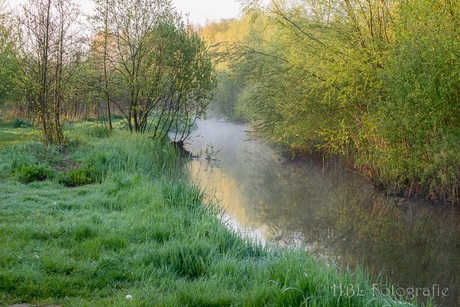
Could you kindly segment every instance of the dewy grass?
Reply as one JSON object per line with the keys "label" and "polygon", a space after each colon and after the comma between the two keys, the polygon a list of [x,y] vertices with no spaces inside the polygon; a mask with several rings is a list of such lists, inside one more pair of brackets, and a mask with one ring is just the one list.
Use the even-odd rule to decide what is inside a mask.
{"label": "dewy grass", "polygon": [[[0,153],[0,164],[3,170],[0,174],[0,306],[23,303],[42,305],[85,306],[320,306],[395,306],[409,305],[374,291],[362,274],[342,273],[302,251],[289,251],[269,250],[234,234],[223,225],[212,208],[203,204],[203,193],[187,179],[180,157],[167,145],[158,143],[147,137],[119,132],[104,137],[81,134],[77,131],[72,132],[78,139],[77,146],[59,158],[59,153],[38,148],[15,147]],[[16,151],[21,159],[37,162],[37,153],[43,161],[38,161],[57,168],[56,163],[72,159],[88,166],[98,177],[98,183],[67,189],[55,179],[24,184],[7,174],[11,167],[12,151]]]}

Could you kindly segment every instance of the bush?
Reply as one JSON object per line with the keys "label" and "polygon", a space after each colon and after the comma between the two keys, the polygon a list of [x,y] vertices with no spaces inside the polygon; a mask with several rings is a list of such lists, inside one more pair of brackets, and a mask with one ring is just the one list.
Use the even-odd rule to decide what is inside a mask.
{"label": "bush", "polygon": [[45,165],[33,164],[35,165],[24,165],[19,168],[16,172],[16,176],[18,180],[19,181],[23,183],[28,183],[36,181],[43,181],[53,177],[54,173],[52,169]]}
{"label": "bush", "polygon": [[74,187],[93,183],[96,181],[91,175],[91,173],[88,167],[84,167],[68,172],[69,173],[63,175],[59,178],[59,182],[63,184],[68,187]]}

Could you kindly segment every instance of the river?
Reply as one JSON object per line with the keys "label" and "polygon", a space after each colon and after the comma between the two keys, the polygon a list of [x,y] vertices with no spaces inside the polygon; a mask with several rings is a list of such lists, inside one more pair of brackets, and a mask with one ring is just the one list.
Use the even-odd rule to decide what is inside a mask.
{"label": "river", "polygon": [[[342,268],[360,265],[371,273],[376,291],[390,292],[402,298],[418,297],[420,301],[432,296],[440,306],[460,306],[460,210],[444,205],[437,205],[418,199],[407,199],[395,197],[386,197],[365,179],[333,162],[309,161],[290,161],[272,148],[249,136],[246,126],[215,119],[198,122],[198,128],[187,141],[187,149],[202,158],[192,160],[189,165],[191,175],[223,211],[223,218],[228,226],[247,236],[264,244],[274,244],[290,248],[298,247],[305,248],[319,257],[332,261]],[[383,288],[378,281],[378,276],[387,276],[395,286],[391,289]]]}

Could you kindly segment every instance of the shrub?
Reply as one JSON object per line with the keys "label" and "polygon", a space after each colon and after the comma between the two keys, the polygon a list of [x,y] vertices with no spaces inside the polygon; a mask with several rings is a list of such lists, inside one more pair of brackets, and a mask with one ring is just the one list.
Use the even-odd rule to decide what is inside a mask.
{"label": "shrub", "polygon": [[84,167],[74,170],[73,170],[63,175],[59,178],[59,182],[63,184],[68,187],[74,187],[93,183],[96,181],[91,175],[90,169],[88,167]]}
{"label": "shrub", "polygon": [[43,181],[53,177],[54,173],[52,169],[45,165],[33,164],[35,165],[24,165],[19,168],[16,172],[16,176],[18,180],[19,181],[23,183],[28,183],[36,181]]}

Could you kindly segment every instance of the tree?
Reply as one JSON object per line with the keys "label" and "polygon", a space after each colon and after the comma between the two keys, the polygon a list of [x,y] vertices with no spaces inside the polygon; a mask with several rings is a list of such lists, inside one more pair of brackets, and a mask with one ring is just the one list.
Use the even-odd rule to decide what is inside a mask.
{"label": "tree", "polygon": [[216,115],[223,116],[235,121],[242,121],[246,120],[250,117],[244,109],[238,102],[244,88],[248,75],[232,66],[232,60],[235,56],[235,46],[249,41],[248,37],[259,30],[261,26],[261,22],[256,22],[248,14],[240,19],[226,19],[213,23],[208,23],[205,27],[200,29],[200,36],[205,40],[209,47],[218,72],[216,77],[217,81],[217,88],[210,106]]}
{"label": "tree", "polygon": [[[153,52],[157,59],[157,72],[161,69],[165,70],[163,76],[158,75],[158,84],[162,84],[156,103],[152,105],[153,127],[154,135],[164,140],[171,130],[175,131],[174,141],[182,142],[189,136],[191,128],[197,119],[204,117],[215,85],[214,69],[205,44],[198,35],[189,27],[185,27],[181,21],[175,24],[163,23],[154,35],[155,46],[160,46],[160,50]],[[147,124],[146,116],[142,122]]]}
{"label": "tree", "polygon": [[23,42],[22,56],[25,62],[23,66],[25,78],[24,89],[30,102],[34,109],[41,124],[45,145],[55,144],[62,145],[64,140],[60,118],[62,105],[65,98],[65,86],[73,71],[74,60],[79,51],[75,46],[78,41],[76,34],[76,22],[79,12],[78,7],[70,1],[64,0],[30,0],[22,8],[22,15],[19,17]]}
{"label": "tree", "polygon": [[18,94],[18,88],[19,60],[17,53],[12,31],[11,18],[11,14],[3,8],[3,1],[0,1],[0,107],[4,105],[9,100]]}
{"label": "tree", "polygon": [[[105,92],[112,95],[106,99],[116,105],[120,112],[124,114],[130,131],[141,132],[152,131],[155,137],[165,139],[172,128],[184,128],[179,138],[182,139],[188,136],[187,132],[196,117],[203,116],[209,99],[209,94],[213,87],[213,69],[204,44],[192,28],[185,25],[174,11],[170,1],[148,0],[102,0],[96,2],[98,12],[93,18],[98,37],[100,54],[104,68]],[[113,84],[112,90],[107,89]]]}
{"label": "tree", "polygon": [[109,71],[111,67],[109,60],[109,56],[110,48],[109,44],[113,44],[114,41],[113,36],[109,28],[109,15],[110,9],[108,0],[96,0],[96,13],[92,17],[93,26],[96,28],[97,36],[95,44],[92,51],[99,55],[95,60],[96,65],[103,67],[102,76],[102,86],[100,87],[104,95],[106,105],[109,129],[113,130],[111,108],[111,90],[109,76]]}
{"label": "tree", "polygon": [[378,129],[377,134],[380,143],[374,152],[374,160],[384,167],[377,170],[378,174],[387,185],[396,182],[396,188],[417,192],[421,190],[433,198],[453,202],[460,203],[460,143],[460,56],[458,52],[460,45],[459,39],[460,31],[460,4],[456,1],[435,0],[423,1],[403,1],[396,12],[400,16],[395,26],[395,42],[391,49],[382,74],[382,79],[386,92],[386,100],[381,105],[375,116]]}

